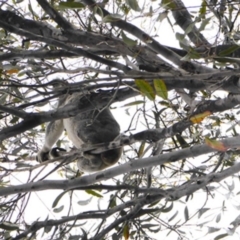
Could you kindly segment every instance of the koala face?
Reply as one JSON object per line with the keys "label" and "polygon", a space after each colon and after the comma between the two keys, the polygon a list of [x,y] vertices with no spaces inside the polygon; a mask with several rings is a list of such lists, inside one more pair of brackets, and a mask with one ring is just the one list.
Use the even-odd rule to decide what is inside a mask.
{"label": "koala face", "polygon": [[78,159],[77,163],[79,170],[86,172],[94,172],[102,170],[115,164],[119,159],[122,153],[122,148],[117,148],[119,149],[112,149],[107,151],[100,154],[92,154],[86,153],[79,159]]}

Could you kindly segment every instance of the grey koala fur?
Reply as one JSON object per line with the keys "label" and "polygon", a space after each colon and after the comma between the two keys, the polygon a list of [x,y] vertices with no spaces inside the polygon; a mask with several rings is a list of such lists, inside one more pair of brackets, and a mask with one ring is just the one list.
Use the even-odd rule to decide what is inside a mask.
{"label": "grey koala fur", "polygon": [[[65,129],[69,138],[77,149],[81,149],[82,144],[94,144],[111,142],[118,137],[120,133],[120,129],[119,125],[113,116],[109,108],[98,109],[94,108],[89,100],[91,93],[87,96],[82,93],[75,93],[71,94],[66,94],[60,98],[58,107],[63,107],[68,104],[74,103],[75,101],[82,102],[90,106],[89,110],[82,112],[73,117],[52,121],[48,124],[46,128],[44,145],[37,155],[37,160],[41,162],[60,156],[64,149],[58,148],[52,148],[52,147],[61,135],[64,129]],[[99,171],[115,164],[121,156],[122,152],[122,148],[111,149],[98,154],[84,153],[77,161],[78,169],[84,172],[92,172]],[[67,84],[59,80],[54,80],[51,84],[56,88]]]}

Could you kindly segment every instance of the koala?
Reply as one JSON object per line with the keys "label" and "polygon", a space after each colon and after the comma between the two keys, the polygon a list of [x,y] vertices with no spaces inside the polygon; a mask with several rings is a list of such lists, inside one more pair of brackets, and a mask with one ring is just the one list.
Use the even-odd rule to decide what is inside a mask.
{"label": "koala", "polygon": [[[78,114],[73,117],[52,121],[46,126],[44,145],[37,155],[37,160],[41,162],[60,156],[66,150],[61,148],[52,148],[52,147],[61,135],[64,130],[65,129],[69,138],[77,149],[81,149],[83,144],[93,144],[106,143],[112,141],[118,137],[120,133],[120,127],[108,107],[101,109],[96,109],[91,105],[91,109]],[[93,172],[102,170],[117,163],[122,154],[122,147],[108,150],[99,154],[85,153],[77,161],[77,165],[80,171],[87,172]],[[66,94],[59,99],[58,107],[63,107],[67,104],[70,104],[83,99],[83,93],[74,93],[72,94]],[[56,83],[63,87],[61,80],[55,80],[53,85],[56,89]],[[90,101],[86,101],[86,97],[84,102],[90,106]]]}

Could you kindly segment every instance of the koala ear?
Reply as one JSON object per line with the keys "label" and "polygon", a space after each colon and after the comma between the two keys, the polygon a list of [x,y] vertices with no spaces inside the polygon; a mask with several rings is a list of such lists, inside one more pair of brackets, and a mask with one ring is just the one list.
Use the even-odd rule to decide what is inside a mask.
{"label": "koala ear", "polygon": [[62,148],[56,147],[54,148],[52,148],[49,153],[50,159],[62,156],[63,154],[64,152],[65,154],[66,150]]}

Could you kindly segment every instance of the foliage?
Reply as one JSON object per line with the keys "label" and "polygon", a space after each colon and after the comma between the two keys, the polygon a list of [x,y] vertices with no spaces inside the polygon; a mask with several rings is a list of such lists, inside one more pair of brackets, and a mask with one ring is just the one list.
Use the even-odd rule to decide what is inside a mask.
{"label": "foliage", "polygon": [[[189,7],[189,1],[173,0],[153,1],[121,0],[96,2],[92,0],[38,1],[14,0],[1,2],[0,16],[1,78],[0,112],[1,122],[0,138],[1,142],[0,235],[2,239],[194,239],[217,239],[239,237],[239,217],[236,210],[240,209],[237,184],[240,167],[238,160],[240,142],[238,122],[238,106],[240,102],[239,61],[240,54],[238,25],[239,1],[204,0],[194,1],[194,7]],[[104,171],[89,175],[78,172],[75,161],[77,155],[84,151],[101,151],[103,145],[93,146],[89,149],[72,150],[66,135],[62,137],[56,144],[69,150],[65,157],[38,164],[35,160],[36,153],[42,146],[46,122],[75,115],[88,110],[79,103],[56,110],[57,98],[62,95],[81,91],[85,93],[95,92],[94,106],[99,109],[111,105],[113,113],[121,125],[123,134],[114,146],[124,145],[123,156],[117,165]],[[51,89],[51,81],[57,78],[64,79],[70,84],[65,88],[55,90]],[[172,40],[179,44],[178,48],[169,46]]]}

